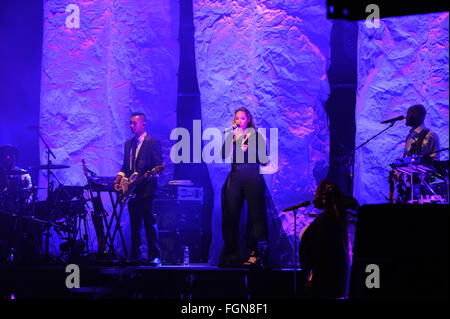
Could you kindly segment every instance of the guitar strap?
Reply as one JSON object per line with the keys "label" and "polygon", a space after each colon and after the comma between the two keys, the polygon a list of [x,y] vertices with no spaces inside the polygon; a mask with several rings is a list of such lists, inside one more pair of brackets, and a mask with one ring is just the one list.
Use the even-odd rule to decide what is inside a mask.
{"label": "guitar strap", "polygon": [[407,156],[417,155],[421,155],[421,151],[423,142],[429,131],[428,129],[423,129],[425,130],[422,130],[419,136],[417,141],[412,145],[410,151],[409,151]]}

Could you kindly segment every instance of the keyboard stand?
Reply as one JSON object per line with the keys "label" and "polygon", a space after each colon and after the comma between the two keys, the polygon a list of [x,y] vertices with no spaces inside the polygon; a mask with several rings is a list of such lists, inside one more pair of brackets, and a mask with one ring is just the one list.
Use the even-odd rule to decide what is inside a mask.
{"label": "keyboard stand", "polygon": [[[112,253],[115,259],[117,257],[114,245],[114,242],[117,231],[118,231],[123,247],[126,258],[128,255],[127,249],[124,237],[122,231],[122,227],[120,223],[124,207],[125,206],[120,206],[119,213],[117,209],[119,205],[119,200],[116,193],[115,200],[113,194],[117,192],[113,191],[108,191],[113,209],[109,222],[108,222],[106,214],[105,217],[105,223],[107,227],[106,232],[106,238],[107,244],[109,248],[108,252]],[[111,236],[112,225],[115,219],[115,225],[114,230]],[[100,196],[100,194],[97,195]]]}

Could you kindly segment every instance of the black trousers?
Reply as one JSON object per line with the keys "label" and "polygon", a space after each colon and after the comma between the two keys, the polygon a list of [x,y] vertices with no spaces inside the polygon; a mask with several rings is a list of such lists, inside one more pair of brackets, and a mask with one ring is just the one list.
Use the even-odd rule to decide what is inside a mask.
{"label": "black trousers", "polygon": [[129,201],[128,206],[130,219],[131,235],[131,259],[138,259],[140,256],[140,247],[142,243],[140,230],[143,222],[145,230],[148,244],[148,259],[151,260],[157,257],[160,257],[160,252],[157,240],[157,230],[156,221],[152,213],[152,197],[145,197],[137,195],[137,196]]}
{"label": "black trousers", "polygon": [[248,250],[257,252],[258,243],[266,241],[267,225],[267,216],[265,198],[265,183],[263,177],[259,173],[259,167],[240,165],[231,171],[224,186],[222,196],[222,232],[224,243],[221,253],[219,266],[231,266],[240,264],[242,262],[240,254],[239,239],[239,223],[243,206],[246,199],[248,208],[247,217],[247,246]]}

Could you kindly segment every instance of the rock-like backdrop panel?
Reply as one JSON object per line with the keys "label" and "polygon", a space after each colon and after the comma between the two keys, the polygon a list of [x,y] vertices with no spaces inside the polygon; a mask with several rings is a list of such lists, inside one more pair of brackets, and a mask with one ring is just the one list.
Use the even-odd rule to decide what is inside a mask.
{"label": "rock-like backdrop panel", "polygon": [[[44,26],[43,39],[40,124],[44,137],[56,156],[52,163],[70,165],[69,169],[53,171],[63,185],[87,185],[80,160],[85,159],[89,169],[102,176],[115,176],[120,169],[123,160],[124,142],[132,136],[129,125],[129,118],[132,112],[143,112],[148,116],[147,125],[148,133],[161,140],[163,151],[163,158],[166,168],[159,181],[162,186],[172,179],[173,166],[169,157],[171,144],[169,139],[170,131],[176,126],[176,113],[179,53],[178,37],[179,5],[177,1],[121,1],[103,0],[91,2],[78,1],[80,16],[79,28],[66,27],[66,18],[74,12],[66,12],[67,1],[46,0],[44,4]],[[121,220],[127,242],[129,238],[129,219],[126,210]],[[40,149],[41,164],[47,163],[45,148],[41,142]],[[40,178],[40,187],[47,187],[45,171]],[[109,198],[105,197],[104,203],[108,204]]]}
{"label": "rock-like backdrop panel", "polygon": [[[356,147],[388,126],[380,121],[406,114],[407,109],[414,104],[423,104],[427,110],[425,125],[439,135],[441,148],[449,148],[449,28],[448,12],[381,19],[379,28],[368,28],[364,22],[359,22],[358,49],[358,82],[356,112],[357,133],[356,134]],[[406,140],[410,127],[405,126],[405,120],[397,123],[393,127],[364,146],[356,152],[355,181],[355,195],[361,204],[387,202],[389,194],[388,178],[390,169],[389,165],[402,156]],[[440,154],[441,160],[448,159],[448,151]]]}
{"label": "rock-like backdrop panel", "polygon": [[[198,80],[201,96],[203,128],[231,126],[235,110],[242,106],[248,108],[254,117],[257,128],[278,128],[278,170],[273,174],[264,175],[273,206],[269,210],[269,233],[272,264],[292,264],[294,241],[294,221],[292,212],[283,213],[282,209],[312,198],[313,191],[322,178],[327,176],[329,149],[329,136],[324,105],[329,93],[327,74],[327,63],[329,58],[331,21],[327,20],[325,1],[265,1],[259,0],[237,1],[228,0],[220,1],[194,0],[194,14],[196,54]],[[213,238],[210,253],[210,261],[216,264],[223,242],[221,232],[221,207],[220,200],[221,188],[230,169],[230,164],[212,164],[208,166],[215,194],[212,221]],[[309,208],[299,212],[297,220],[297,234],[310,221],[307,215]]]}

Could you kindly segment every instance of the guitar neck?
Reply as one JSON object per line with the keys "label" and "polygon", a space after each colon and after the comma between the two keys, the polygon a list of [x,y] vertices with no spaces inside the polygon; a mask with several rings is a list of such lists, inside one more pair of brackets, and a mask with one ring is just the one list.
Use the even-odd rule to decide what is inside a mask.
{"label": "guitar neck", "polygon": [[137,186],[141,184],[147,179],[148,179],[154,175],[154,173],[150,172],[146,177],[146,174],[142,174],[137,177],[134,181],[130,183],[130,185]]}

